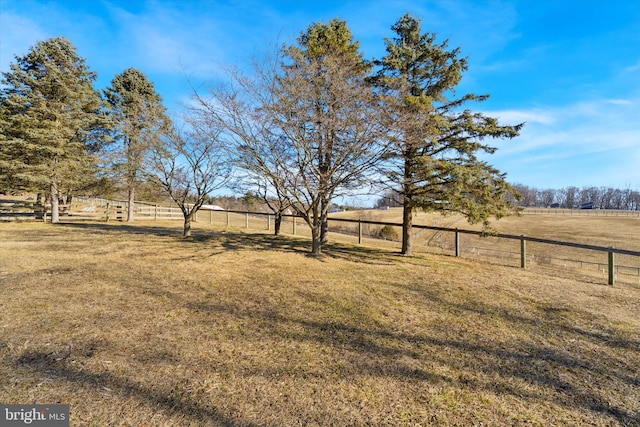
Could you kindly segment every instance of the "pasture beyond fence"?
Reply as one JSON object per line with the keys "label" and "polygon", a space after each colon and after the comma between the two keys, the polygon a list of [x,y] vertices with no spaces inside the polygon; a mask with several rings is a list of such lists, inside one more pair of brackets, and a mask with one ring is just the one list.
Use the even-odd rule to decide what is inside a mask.
{"label": "pasture beyond fence", "polygon": [[[600,276],[613,286],[617,278],[623,277],[640,285],[640,251],[569,242],[526,236],[500,233],[487,235],[479,231],[424,225],[413,225],[416,237],[425,231],[431,231],[432,235],[417,242],[418,250],[422,245],[418,242],[426,242],[426,246],[438,247],[443,254],[448,252],[457,257],[465,254],[477,258],[489,258],[494,262],[512,264],[515,258],[521,268],[535,267],[547,269],[561,268],[565,270],[574,269],[587,270],[587,276]],[[384,240],[391,245],[399,243],[397,241],[381,238],[379,230],[384,227],[402,228],[401,224],[390,222],[350,219],[330,217],[328,231],[357,237],[358,244],[363,244],[366,239]],[[222,222],[227,225],[271,231],[273,226],[273,214],[267,213],[239,211],[200,211],[196,220],[209,223]],[[284,215],[281,231],[295,235],[309,235],[310,231],[302,219],[294,215]],[[587,253],[577,259],[568,258],[567,248]],[[504,243],[509,241],[514,242],[520,247],[518,251],[509,250]],[[558,251],[550,251],[542,246],[558,248],[563,255],[554,256]],[[351,224],[351,230],[336,224]],[[624,257],[625,264],[615,260],[619,257]],[[448,234],[453,238],[447,239],[441,234]],[[380,228],[372,233],[371,226]]]}
{"label": "pasture beyond fence", "polygon": [[[585,276],[599,277],[610,285],[620,279],[640,286],[640,251],[563,241],[520,235],[498,233],[485,236],[479,231],[414,224],[414,247],[418,250],[437,251],[458,257],[463,256],[487,260],[491,262],[524,268],[534,268],[583,272]],[[401,223],[329,217],[329,232],[353,236],[359,244],[364,244],[366,239],[374,239],[378,242],[393,247],[399,244],[398,239],[392,236],[400,236]],[[194,218],[195,222],[208,223],[221,223],[232,226],[273,231],[274,217],[272,213],[225,210],[199,210]],[[70,208],[60,220],[99,220],[106,221],[126,219],[126,201],[91,198],[82,199],[84,206],[78,212]],[[167,207],[141,202],[135,202],[135,218],[143,220],[183,220],[182,212],[177,207]],[[636,216],[636,211],[615,213],[611,211],[569,212],[571,210],[541,209],[528,211],[532,215],[545,213],[558,215]],[[295,235],[310,235],[309,229],[301,218],[294,215],[284,215],[280,232]],[[385,227],[398,231],[386,234],[379,232]]]}

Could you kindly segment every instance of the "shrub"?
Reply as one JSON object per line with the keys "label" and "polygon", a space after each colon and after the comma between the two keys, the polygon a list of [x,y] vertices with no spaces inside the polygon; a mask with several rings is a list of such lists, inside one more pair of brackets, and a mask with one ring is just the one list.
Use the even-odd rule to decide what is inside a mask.
{"label": "shrub", "polygon": [[380,229],[378,233],[378,236],[383,239],[388,240],[398,240],[398,234],[396,230],[393,226],[389,225],[386,225]]}

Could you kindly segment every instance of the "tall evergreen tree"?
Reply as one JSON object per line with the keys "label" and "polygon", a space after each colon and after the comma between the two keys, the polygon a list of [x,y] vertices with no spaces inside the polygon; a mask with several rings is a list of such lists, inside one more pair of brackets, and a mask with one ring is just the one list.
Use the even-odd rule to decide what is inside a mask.
{"label": "tall evergreen tree", "polygon": [[468,66],[467,59],[460,56],[460,49],[449,49],[448,41],[438,44],[434,33],[421,33],[421,21],[406,14],[391,27],[397,37],[385,40],[387,54],[377,64],[380,68],[374,79],[385,101],[388,122],[393,124],[393,151],[385,165],[383,172],[394,190],[398,192],[403,204],[402,254],[412,255],[411,232],[414,209],[463,213],[471,223],[483,222],[488,228],[490,216],[501,217],[514,209],[504,196],[513,190],[506,181],[503,173],[478,158],[478,153],[493,153],[496,149],[482,142],[487,138],[512,138],[517,136],[522,125],[508,126],[499,125],[497,119],[462,108],[469,101],[485,101],[489,95],[467,94],[459,98],[455,97],[455,90]]}
{"label": "tall evergreen tree", "polygon": [[61,189],[75,189],[84,180],[95,173],[95,163],[91,155],[103,135],[103,103],[98,92],[94,90],[93,83],[97,76],[91,71],[70,41],[63,37],[58,37],[39,42],[23,57],[16,57],[16,62],[10,65],[10,72],[4,72],[0,92],[0,178],[5,185],[49,194],[51,204],[51,223],[59,222],[59,201]]}
{"label": "tall evergreen tree", "polygon": [[117,174],[121,176],[127,189],[128,199],[127,222],[134,222],[134,204],[136,187],[141,176],[141,168],[153,142],[163,132],[170,128],[170,120],[162,103],[162,98],[156,91],[153,83],[149,81],[145,74],[134,68],[130,68],[115,76],[110,85],[104,92],[111,109],[111,114],[115,124],[113,138],[121,144],[113,153],[115,157],[113,165]]}

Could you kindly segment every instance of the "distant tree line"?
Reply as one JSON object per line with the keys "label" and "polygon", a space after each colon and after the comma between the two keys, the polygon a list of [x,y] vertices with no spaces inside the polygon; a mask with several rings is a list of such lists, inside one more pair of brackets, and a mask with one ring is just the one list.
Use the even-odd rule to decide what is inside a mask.
{"label": "distant tree line", "polygon": [[[571,186],[561,189],[540,189],[522,184],[512,184],[513,188],[518,191],[521,196],[519,200],[515,199],[514,203],[520,207],[556,208],[573,209],[588,205],[595,209],[640,210],[640,191],[634,190],[629,187],[622,189],[617,188],[588,186],[582,187]],[[394,191],[388,191],[374,202],[374,207],[379,209],[389,207],[402,207],[402,201]]]}
{"label": "distant tree line", "polygon": [[581,187],[571,186],[561,189],[540,189],[522,184],[513,184],[522,197],[517,203],[520,207],[553,207],[569,209],[575,208],[579,208],[584,205],[591,204],[596,209],[640,210],[640,191],[634,190],[629,187],[622,189],[618,188],[589,186]]}

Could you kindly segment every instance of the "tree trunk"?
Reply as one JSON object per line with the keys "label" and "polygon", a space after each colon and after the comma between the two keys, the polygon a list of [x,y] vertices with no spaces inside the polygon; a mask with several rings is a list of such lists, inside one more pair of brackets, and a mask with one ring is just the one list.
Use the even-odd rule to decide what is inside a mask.
{"label": "tree trunk", "polygon": [[402,239],[402,248],[401,253],[406,256],[413,256],[412,247],[412,208],[409,202],[408,198],[405,197],[403,204],[403,216]]}
{"label": "tree trunk", "polygon": [[328,238],[328,220],[324,219],[321,225],[321,232],[320,230],[321,240],[322,244],[324,245],[328,244],[329,239]]}
{"label": "tree trunk", "polygon": [[280,232],[282,221],[282,212],[276,212],[274,216],[275,217],[274,224],[274,235],[277,236],[281,233]]}
{"label": "tree trunk", "polygon": [[59,223],[59,200],[58,187],[57,183],[54,179],[50,185],[50,190],[51,196],[50,194],[51,210],[51,223]]}
{"label": "tree trunk", "polygon": [[413,256],[412,245],[412,232],[413,196],[415,191],[414,176],[414,166],[413,162],[417,155],[416,150],[410,143],[404,154],[404,178],[402,192],[403,190],[403,215],[402,238],[402,245],[401,254],[407,256]]}
{"label": "tree trunk", "polygon": [[312,248],[311,255],[318,256],[322,254],[321,228],[319,224],[312,228]]}
{"label": "tree trunk", "polygon": [[191,235],[191,221],[192,217],[191,212],[190,214],[184,217],[183,237],[190,237]]}
{"label": "tree trunk", "polygon": [[46,222],[47,208],[47,204],[48,200],[46,200],[46,197],[45,197],[42,203],[43,217],[42,215],[43,222],[47,223]]}
{"label": "tree trunk", "polygon": [[324,245],[328,244],[328,219],[324,212],[328,212],[329,206],[328,207],[329,202],[323,198],[321,204],[321,211],[322,217],[320,235],[321,239],[321,243]]}
{"label": "tree trunk", "polygon": [[127,218],[127,222],[131,223],[134,222],[134,208],[135,194],[135,190],[133,186],[129,186],[128,191],[128,203]]}

